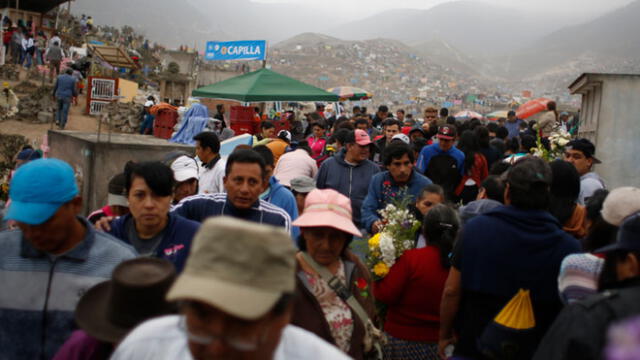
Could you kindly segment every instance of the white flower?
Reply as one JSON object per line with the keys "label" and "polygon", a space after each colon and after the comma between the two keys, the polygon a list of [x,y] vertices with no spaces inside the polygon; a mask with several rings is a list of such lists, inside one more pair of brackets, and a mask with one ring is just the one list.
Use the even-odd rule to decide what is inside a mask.
{"label": "white flower", "polygon": [[543,154],[542,150],[536,148],[533,153],[533,156],[542,158],[544,154]]}
{"label": "white flower", "polygon": [[393,242],[393,238],[388,234],[383,232],[380,237],[380,248],[383,261],[389,266],[391,266],[395,263],[396,255],[396,251],[395,246]]}
{"label": "white flower", "polygon": [[403,246],[405,250],[407,249],[411,249],[413,244],[412,241],[408,240],[406,240],[403,242]]}
{"label": "white flower", "polygon": [[566,146],[569,142],[569,140],[563,138],[558,141],[558,145],[562,147]]}

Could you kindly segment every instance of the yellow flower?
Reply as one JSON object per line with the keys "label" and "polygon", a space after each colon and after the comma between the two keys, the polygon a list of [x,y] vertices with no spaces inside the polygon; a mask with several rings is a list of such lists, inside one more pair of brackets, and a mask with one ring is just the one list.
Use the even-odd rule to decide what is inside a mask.
{"label": "yellow flower", "polygon": [[373,269],[374,274],[380,277],[383,277],[387,275],[389,271],[389,267],[383,262],[380,262],[376,264]]}
{"label": "yellow flower", "polygon": [[371,250],[376,249],[379,247],[380,239],[380,233],[378,233],[372,237],[368,240],[368,245]]}

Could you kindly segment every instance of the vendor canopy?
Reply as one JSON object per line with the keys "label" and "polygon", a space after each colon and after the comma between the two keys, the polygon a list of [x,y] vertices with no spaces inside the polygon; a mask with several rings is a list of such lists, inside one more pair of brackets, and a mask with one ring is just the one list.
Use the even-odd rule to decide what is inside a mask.
{"label": "vendor canopy", "polygon": [[340,99],[337,95],[278,73],[264,68],[259,70],[226,80],[194,90],[192,96],[197,97],[238,100],[244,102],[290,101],[319,101],[336,102]]}

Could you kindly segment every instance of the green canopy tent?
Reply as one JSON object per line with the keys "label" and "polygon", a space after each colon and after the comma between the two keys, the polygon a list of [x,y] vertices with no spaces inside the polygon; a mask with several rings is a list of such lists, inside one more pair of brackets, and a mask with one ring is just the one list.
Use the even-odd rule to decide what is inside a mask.
{"label": "green canopy tent", "polygon": [[296,101],[316,101],[337,102],[339,99],[338,95],[329,92],[286,76],[265,68],[256,71],[193,90],[192,96],[204,98],[229,99],[244,102]]}

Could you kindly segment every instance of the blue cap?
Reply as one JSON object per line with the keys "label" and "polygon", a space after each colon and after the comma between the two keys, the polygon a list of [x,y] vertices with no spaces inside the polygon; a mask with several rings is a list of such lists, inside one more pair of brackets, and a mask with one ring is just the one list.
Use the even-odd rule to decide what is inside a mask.
{"label": "blue cap", "polygon": [[19,160],[29,161],[38,159],[42,158],[39,152],[33,149],[26,149],[21,151],[18,155],[16,159]]}
{"label": "blue cap", "polygon": [[64,204],[75,198],[79,193],[75,178],[73,168],[65,162],[57,159],[38,159],[21,166],[15,173],[11,181],[9,193],[11,202],[5,219],[32,225],[38,225],[45,222]]}

